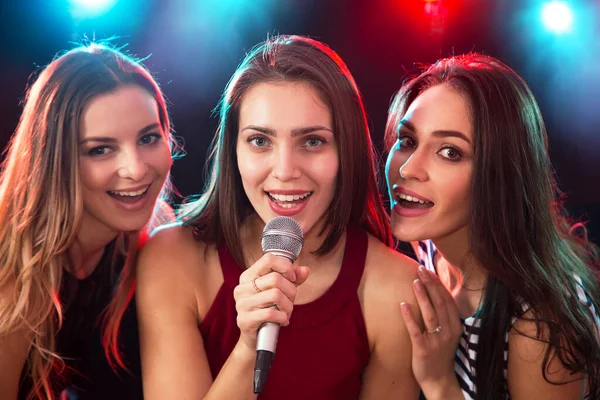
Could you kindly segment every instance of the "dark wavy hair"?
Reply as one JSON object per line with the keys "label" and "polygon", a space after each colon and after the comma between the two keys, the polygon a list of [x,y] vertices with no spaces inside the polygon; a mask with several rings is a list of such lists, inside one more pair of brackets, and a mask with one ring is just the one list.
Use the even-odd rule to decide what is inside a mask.
{"label": "dark wavy hair", "polygon": [[[549,343],[543,361],[543,377],[549,382],[546,369],[555,354],[570,373],[587,373],[590,398],[600,399],[600,346],[597,327],[589,308],[600,310],[600,295],[597,264],[592,263],[589,250],[592,245],[571,236],[560,199],[548,153],[546,132],[541,113],[534,97],[527,85],[519,75],[499,60],[481,54],[469,54],[440,60],[417,77],[404,84],[391,105],[386,131],[386,143],[389,149],[397,136],[398,123],[417,96],[432,86],[443,84],[448,85],[468,99],[474,135],[474,151],[473,172],[470,188],[471,200],[469,231],[472,255],[489,274],[479,316],[482,320],[475,376],[478,398],[503,399],[505,391],[503,368],[505,332],[510,329],[512,317],[522,314],[523,301],[531,307],[537,328],[536,339]],[[581,302],[577,292],[584,289],[592,304]]]}

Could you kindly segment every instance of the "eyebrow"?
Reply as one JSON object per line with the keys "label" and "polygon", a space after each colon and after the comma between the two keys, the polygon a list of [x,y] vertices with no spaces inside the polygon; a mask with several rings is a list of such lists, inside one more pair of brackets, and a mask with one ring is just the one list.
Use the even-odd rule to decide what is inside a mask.
{"label": "eyebrow", "polygon": [[[80,145],[88,142],[111,143],[116,143],[118,140],[113,137],[89,137],[84,139],[79,142]],[[138,136],[143,135],[161,127],[159,123],[152,123],[143,128],[138,131]]]}
{"label": "eyebrow", "polygon": [[[305,135],[313,132],[320,131],[328,131],[332,133],[334,132],[331,129],[324,126],[318,125],[314,126],[305,127],[293,129],[291,132],[291,136],[294,137]],[[248,130],[252,130],[257,131],[269,136],[276,137],[276,131],[272,129],[259,126],[252,125],[248,125],[241,130],[243,131]]]}
{"label": "eyebrow", "polygon": [[[432,136],[439,138],[455,137],[461,139],[471,145],[470,139],[463,133],[459,131],[453,130],[437,130],[432,132]],[[398,131],[403,127],[404,127],[413,132],[416,132],[415,126],[411,122],[407,120],[403,120],[399,122]]]}

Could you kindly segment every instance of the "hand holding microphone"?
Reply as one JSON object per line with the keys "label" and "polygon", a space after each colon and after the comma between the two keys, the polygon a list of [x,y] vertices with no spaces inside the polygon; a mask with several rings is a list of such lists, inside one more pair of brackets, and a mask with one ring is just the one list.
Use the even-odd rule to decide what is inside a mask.
{"label": "hand holding microphone", "polygon": [[240,282],[234,292],[236,303],[238,325],[241,331],[241,340],[245,341],[248,346],[256,347],[257,353],[254,381],[254,392],[260,394],[268,373],[276,348],[279,325],[288,325],[296,295],[296,288],[305,281],[308,276],[309,271],[307,267],[300,267],[294,268],[292,264],[302,249],[303,242],[302,231],[296,221],[288,217],[275,217],[264,228],[261,240],[262,249],[265,254],[241,275]]}

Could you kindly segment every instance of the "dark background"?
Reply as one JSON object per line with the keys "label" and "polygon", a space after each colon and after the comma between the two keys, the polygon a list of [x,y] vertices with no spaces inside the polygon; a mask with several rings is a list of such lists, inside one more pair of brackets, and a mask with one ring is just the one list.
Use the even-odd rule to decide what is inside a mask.
{"label": "dark background", "polygon": [[84,40],[98,40],[116,37],[112,42],[141,57],[150,56],[146,64],[155,75],[172,104],[171,113],[177,134],[184,139],[187,156],[175,162],[173,169],[174,182],[183,196],[199,192],[203,185],[203,170],[207,148],[217,123],[211,112],[227,82],[247,50],[271,34],[303,34],[324,41],[340,54],[351,70],[363,94],[375,142],[381,150],[387,109],[392,96],[407,76],[418,71],[418,66],[452,54],[477,51],[501,58],[518,71],[530,85],[540,104],[548,127],[552,160],[562,189],[568,195],[566,205],[573,216],[587,220],[592,238],[598,243],[600,236],[600,108],[600,7],[597,1],[569,0],[574,13],[574,24],[569,34],[557,35],[547,32],[541,22],[542,0],[195,0],[120,0],[104,14],[89,16],[68,0],[0,0],[0,148],[4,147],[17,124],[26,85],[34,71],[48,63],[58,51],[69,49]]}

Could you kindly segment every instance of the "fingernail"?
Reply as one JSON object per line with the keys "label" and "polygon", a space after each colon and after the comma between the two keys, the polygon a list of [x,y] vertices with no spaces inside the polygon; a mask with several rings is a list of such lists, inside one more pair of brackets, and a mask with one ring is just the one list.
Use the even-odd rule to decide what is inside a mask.
{"label": "fingernail", "polygon": [[408,313],[410,309],[408,304],[405,302],[401,302],[401,304],[400,304],[402,312],[407,313]]}
{"label": "fingernail", "polygon": [[420,265],[418,269],[418,273],[422,278],[426,278],[427,276],[427,271],[424,266]]}
{"label": "fingernail", "polygon": [[413,284],[415,288],[418,292],[421,292],[423,289],[422,283],[419,279],[415,279],[413,282]]}

